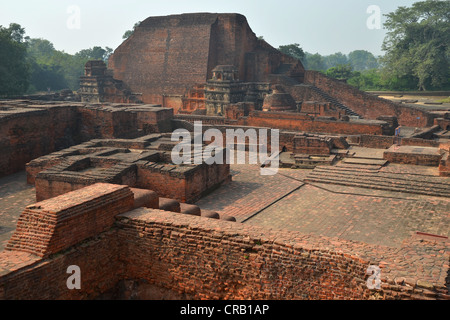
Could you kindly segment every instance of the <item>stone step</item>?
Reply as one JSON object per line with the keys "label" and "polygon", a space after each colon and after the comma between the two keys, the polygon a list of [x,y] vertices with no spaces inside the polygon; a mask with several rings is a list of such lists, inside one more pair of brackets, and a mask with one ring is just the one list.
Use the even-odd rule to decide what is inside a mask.
{"label": "stone step", "polygon": [[450,188],[446,185],[436,185],[435,183],[428,181],[420,181],[408,179],[397,179],[384,177],[370,172],[361,172],[357,173],[348,171],[334,172],[330,167],[318,167],[304,180],[310,182],[323,183],[359,187],[372,189],[411,193],[443,197],[450,197]]}
{"label": "stone step", "polygon": [[425,195],[439,197],[449,197],[448,193],[443,194],[443,193],[431,191],[421,190],[414,190],[406,188],[391,188],[384,186],[361,182],[362,181],[356,182],[346,181],[330,179],[322,178],[309,177],[304,180],[307,182],[319,183],[339,185],[347,186],[352,187],[357,187],[369,189],[378,190],[397,192]]}
{"label": "stone step", "polygon": [[359,169],[355,170],[351,170],[350,168],[332,167],[317,167],[312,174],[317,173],[325,173],[330,175],[334,175],[354,177],[379,180],[402,181],[406,181],[410,183],[417,184],[423,184],[429,187],[434,187],[447,190],[450,192],[450,183],[443,181],[438,177],[435,178],[430,176],[428,177],[412,175],[404,174],[397,174],[393,173],[379,172],[375,170],[371,171],[363,172]]}
{"label": "stone step", "polygon": [[316,87],[311,85],[310,88],[315,92],[321,96],[323,98],[329,102],[333,104],[339,108],[345,111],[350,115],[355,116],[362,117],[351,109],[340,102],[335,98],[322,91],[322,90]]}
{"label": "stone step", "polygon": [[321,173],[317,172],[307,177],[309,178],[323,178],[329,180],[345,181],[352,183],[359,183],[362,181],[371,185],[382,186],[394,191],[400,189],[404,190],[417,191],[424,191],[434,193],[446,194],[450,197],[450,193],[446,187],[434,186],[429,184],[427,185],[421,185],[405,181],[397,180],[388,180],[380,178],[363,179],[359,176],[354,177],[346,175],[335,175],[331,176],[327,173]]}
{"label": "stone step", "polygon": [[380,159],[376,159],[370,158],[372,159],[366,158],[361,158],[353,157],[351,158],[347,158],[343,160],[344,163],[349,164],[368,165],[375,165],[384,166],[386,165],[388,161],[386,160]]}

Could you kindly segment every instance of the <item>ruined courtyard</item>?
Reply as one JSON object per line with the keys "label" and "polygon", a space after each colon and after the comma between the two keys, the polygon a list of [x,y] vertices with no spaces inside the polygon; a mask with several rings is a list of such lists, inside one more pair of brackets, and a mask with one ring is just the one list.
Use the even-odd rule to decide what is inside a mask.
{"label": "ruined courtyard", "polygon": [[[210,299],[420,299],[449,299],[450,173],[450,108],[444,106],[434,109],[388,100],[359,90],[314,71],[305,70],[301,62],[283,54],[255,36],[243,16],[236,14],[190,14],[149,18],[114,52],[107,67],[101,60],[88,62],[77,97],[65,102],[58,98],[0,100],[0,299]],[[274,175],[260,175],[264,163],[250,164],[218,163],[174,164],[170,152],[179,144],[171,138],[174,131],[184,129],[195,142],[194,124],[203,123],[203,133],[211,128],[225,137],[227,130],[279,130],[279,150],[268,150],[277,156],[280,166]],[[67,266],[79,265],[84,275],[82,290],[66,289]],[[375,289],[367,287],[369,265],[381,268],[381,286]],[[243,140],[247,156],[252,153],[253,141]],[[216,147],[214,156],[224,159],[227,149]],[[213,141],[202,141],[200,152],[208,150]]]}

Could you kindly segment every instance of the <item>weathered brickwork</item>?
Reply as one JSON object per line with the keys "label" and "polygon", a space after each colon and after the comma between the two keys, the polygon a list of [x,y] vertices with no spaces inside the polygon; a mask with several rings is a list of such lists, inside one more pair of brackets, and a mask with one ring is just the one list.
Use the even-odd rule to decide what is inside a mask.
{"label": "weathered brickwork", "polygon": [[385,121],[365,120],[343,121],[334,119],[322,119],[298,113],[287,113],[289,112],[276,113],[256,111],[251,111],[248,117],[242,117],[235,121],[231,121],[221,117],[209,117],[197,115],[176,115],[175,119],[188,121],[192,122],[196,121],[200,121],[204,124],[213,125],[233,125],[237,126],[275,128],[290,131],[302,131],[314,133],[343,134],[354,135],[358,134],[379,135],[384,135],[390,130],[388,125]]}
{"label": "weathered brickwork", "polygon": [[[78,245],[67,250],[62,254],[55,255],[48,259],[42,259],[34,255],[18,251],[6,251],[0,252],[0,299],[5,300],[67,300],[94,299],[104,292],[114,287],[123,276],[123,265],[117,257],[118,251],[117,231],[113,229],[97,236],[82,245]],[[82,271],[81,280],[81,286],[84,290],[69,290],[67,286],[68,275],[67,271],[68,267],[74,265],[79,266]]]}
{"label": "weathered brickwork", "polygon": [[359,114],[368,119],[375,119],[380,116],[396,116],[400,125],[418,127],[423,127],[432,126],[434,121],[435,116],[425,111],[396,103],[370,95],[347,84],[330,78],[319,72],[309,70],[305,72],[305,83],[313,85],[317,87],[346,105]]}
{"label": "weathered brickwork", "polygon": [[[434,278],[425,275],[415,279],[404,272],[396,272],[396,265],[399,255],[407,259],[425,253],[434,255],[438,266],[444,269],[449,257],[445,255],[446,242],[431,242],[423,238],[415,240],[400,250],[391,248],[285,231],[280,231],[217,220],[150,209],[137,209],[117,217],[116,227],[95,237],[90,241],[81,245],[76,245],[58,255],[42,260],[35,256],[14,251],[1,251],[0,276],[0,299],[91,299],[113,290],[122,280],[145,280],[146,286],[164,289],[176,296],[188,299],[287,299],[449,299],[448,291],[445,287],[445,275]],[[81,290],[70,290],[66,288],[67,268],[71,265],[78,265],[82,271]],[[370,265],[380,266],[382,271],[382,283],[380,290],[368,290],[366,269]],[[420,259],[409,262],[410,269],[423,268],[431,259]]]}
{"label": "weathered brickwork", "polygon": [[68,147],[79,141],[76,129],[76,105],[48,105],[44,106],[36,105],[31,105],[28,103],[13,102],[12,104],[6,103],[0,103],[0,151],[0,176],[11,174],[23,169],[25,164],[31,160],[38,157],[62,148]]}
{"label": "weathered brickwork", "polygon": [[98,184],[83,189],[78,192],[70,192],[63,195],[54,200],[49,200],[27,207],[19,219],[16,230],[6,248],[12,251],[22,251],[45,257],[68,248],[86,239],[97,235],[111,228],[115,216],[128,211],[134,208],[134,196],[128,187],[105,184]]}
{"label": "weathered brickwork", "polygon": [[32,105],[37,102],[20,101],[1,101],[0,106],[0,148],[2,152],[0,156],[0,176],[11,174],[24,169],[26,163],[41,156],[96,138],[110,139],[117,138],[134,138],[148,134],[172,131],[171,121],[173,116],[173,109],[164,109],[158,106],[150,105],[91,104],[93,105],[67,103],[61,104],[47,104]]}
{"label": "weathered brickwork", "polygon": [[254,111],[244,120],[242,125],[262,127],[269,127],[295,131],[303,131],[315,133],[361,134],[364,133],[374,135],[383,135],[388,126],[386,122],[380,121],[373,121],[357,120],[350,122],[331,120],[324,120],[296,113],[270,113]]}
{"label": "weathered brickwork", "polygon": [[[198,13],[160,17],[151,17],[142,22],[132,36],[121,45],[110,58],[108,67],[113,71],[115,79],[121,80],[135,92],[142,93],[142,100],[146,103],[155,103],[168,107],[164,102],[164,95],[170,95],[187,96],[189,91],[199,84],[205,84],[207,80],[212,78],[212,70],[219,65],[232,65],[236,67],[243,82],[260,82],[268,80],[269,74],[275,73],[283,66],[287,66],[286,73],[298,80],[302,80],[304,69],[300,62],[278,51],[262,40],[259,40],[250,28],[245,17],[238,14],[222,14]],[[182,108],[182,100],[180,97],[179,104],[176,109]]]}
{"label": "weathered brickwork", "polygon": [[[450,299],[448,211],[450,191],[449,116],[447,111],[430,111],[378,98],[315,71],[305,71],[301,62],[278,51],[254,34],[243,15],[200,13],[147,18],[110,58],[108,71],[103,61],[88,61],[78,97],[68,93],[43,97],[47,102],[26,100],[0,101],[0,177],[26,168],[28,187],[12,180],[0,180],[0,244],[6,248],[0,254],[0,299],[222,299],[271,300],[330,299]],[[204,130],[215,129],[219,136],[202,143],[202,149],[192,148],[191,156],[203,155],[206,147],[218,142],[215,159],[225,159],[225,147],[232,129],[234,143],[246,151],[268,152],[280,158],[280,168],[274,176],[261,175],[261,163],[239,165],[198,163],[176,164],[172,131],[186,128],[193,144],[196,121],[201,121]],[[67,288],[68,266],[80,266],[82,283],[80,291]],[[381,269],[381,288],[369,289],[368,266]],[[248,137],[262,128],[268,131],[267,142]],[[279,145],[272,146],[274,130],[279,131]],[[239,133],[251,133],[243,140]],[[61,97],[67,102],[52,102]]]}
{"label": "weathered brickwork", "polygon": [[[41,201],[100,182],[117,184],[155,191],[159,196],[177,200],[183,202],[193,203],[209,192],[230,180],[230,166],[222,160],[223,164],[175,165],[172,161],[171,152],[176,143],[171,141],[170,135],[153,134],[134,139],[123,139],[109,140],[97,139],[34,160],[27,164],[27,182],[35,184],[37,201]],[[217,149],[216,157],[225,157],[224,150]]]}
{"label": "weathered brickwork", "polygon": [[395,163],[400,163],[417,165],[428,166],[439,166],[443,157],[443,153],[437,148],[414,146],[399,146],[395,145],[390,148],[384,153],[384,159],[390,162]]}

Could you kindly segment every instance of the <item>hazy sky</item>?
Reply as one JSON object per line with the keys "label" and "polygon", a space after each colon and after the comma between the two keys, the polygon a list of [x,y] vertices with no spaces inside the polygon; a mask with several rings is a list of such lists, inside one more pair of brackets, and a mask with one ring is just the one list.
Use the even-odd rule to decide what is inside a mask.
{"label": "hazy sky", "polygon": [[[385,30],[368,28],[367,21],[376,26],[376,22],[373,18],[374,11],[367,12],[370,6],[378,6],[382,15],[392,12],[399,6],[409,6],[416,1],[406,0],[243,0],[225,0],[221,1],[211,0],[110,0],[106,1],[84,0],[0,0],[0,25],[7,26],[13,21],[25,27],[27,35],[33,38],[43,38],[52,42],[56,49],[71,53],[95,46],[108,46],[115,49],[122,43],[122,36],[126,30],[131,29],[135,22],[154,16],[196,12],[240,13],[246,16],[251,27],[257,36],[263,36],[268,43],[275,47],[298,42],[305,51],[325,55],[340,52],[345,54],[358,49],[367,50],[377,55],[382,54],[381,45],[385,35]],[[386,19],[382,16],[381,23]]]}

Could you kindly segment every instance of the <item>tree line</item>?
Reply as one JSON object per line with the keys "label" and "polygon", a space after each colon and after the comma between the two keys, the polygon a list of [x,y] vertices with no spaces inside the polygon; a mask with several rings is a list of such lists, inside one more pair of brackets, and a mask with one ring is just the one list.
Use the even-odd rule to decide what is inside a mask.
{"label": "tree line", "polygon": [[386,52],[384,56],[376,57],[369,52],[362,50],[356,50],[347,55],[339,52],[328,56],[322,56],[318,53],[314,54],[303,51],[298,43],[280,46],[279,50],[302,61],[306,69],[320,71],[331,77],[342,80],[362,90],[450,90],[450,1],[428,0],[414,3],[411,7],[400,7],[394,12],[388,14],[384,27],[388,32],[381,49]]}
{"label": "tree line", "polygon": [[[347,55],[340,52],[326,56],[304,52],[300,45],[296,43],[278,47],[279,50],[302,61],[306,69],[320,71],[331,77],[342,80],[362,90],[450,90],[450,1],[426,0],[414,3],[411,7],[400,7],[394,12],[388,14],[384,27],[388,32],[381,48],[386,52],[383,56],[377,57],[365,50],[355,50]],[[73,55],[55,49],[50,41],[43,39],[31,39],[25,35],[25,30],[18,24],[13,23],[8,27],[0,26],[0,97],[5,97],[50,90],[55,91],[68,88],[75,91],[79,88],[79,77],[83,75],[85,63],[89,60],[102,60],[107,61],[113,50],[109,47],[103,48],[98,46],[80,51]],[[124,40],[130,37],[139,24],[139,22],[122,36]]]}
{"label": "tree line", "polygon": [[79,89],[79,79],[84,73],[84,67],[87,61],[92,60],[102,60],[106,61],[113,50],[108,47],[104,48],[96,46],[92,48],[82,50],[72,55],[55,49],[53,44],[49,41],[44,39],[32,38],[25,36],[25,29],[18,24],[13,23],[6,27],[0,26],[0,97],[7,97],[46,91],[58,91],[64,89],[68,89],[75,91]]}

